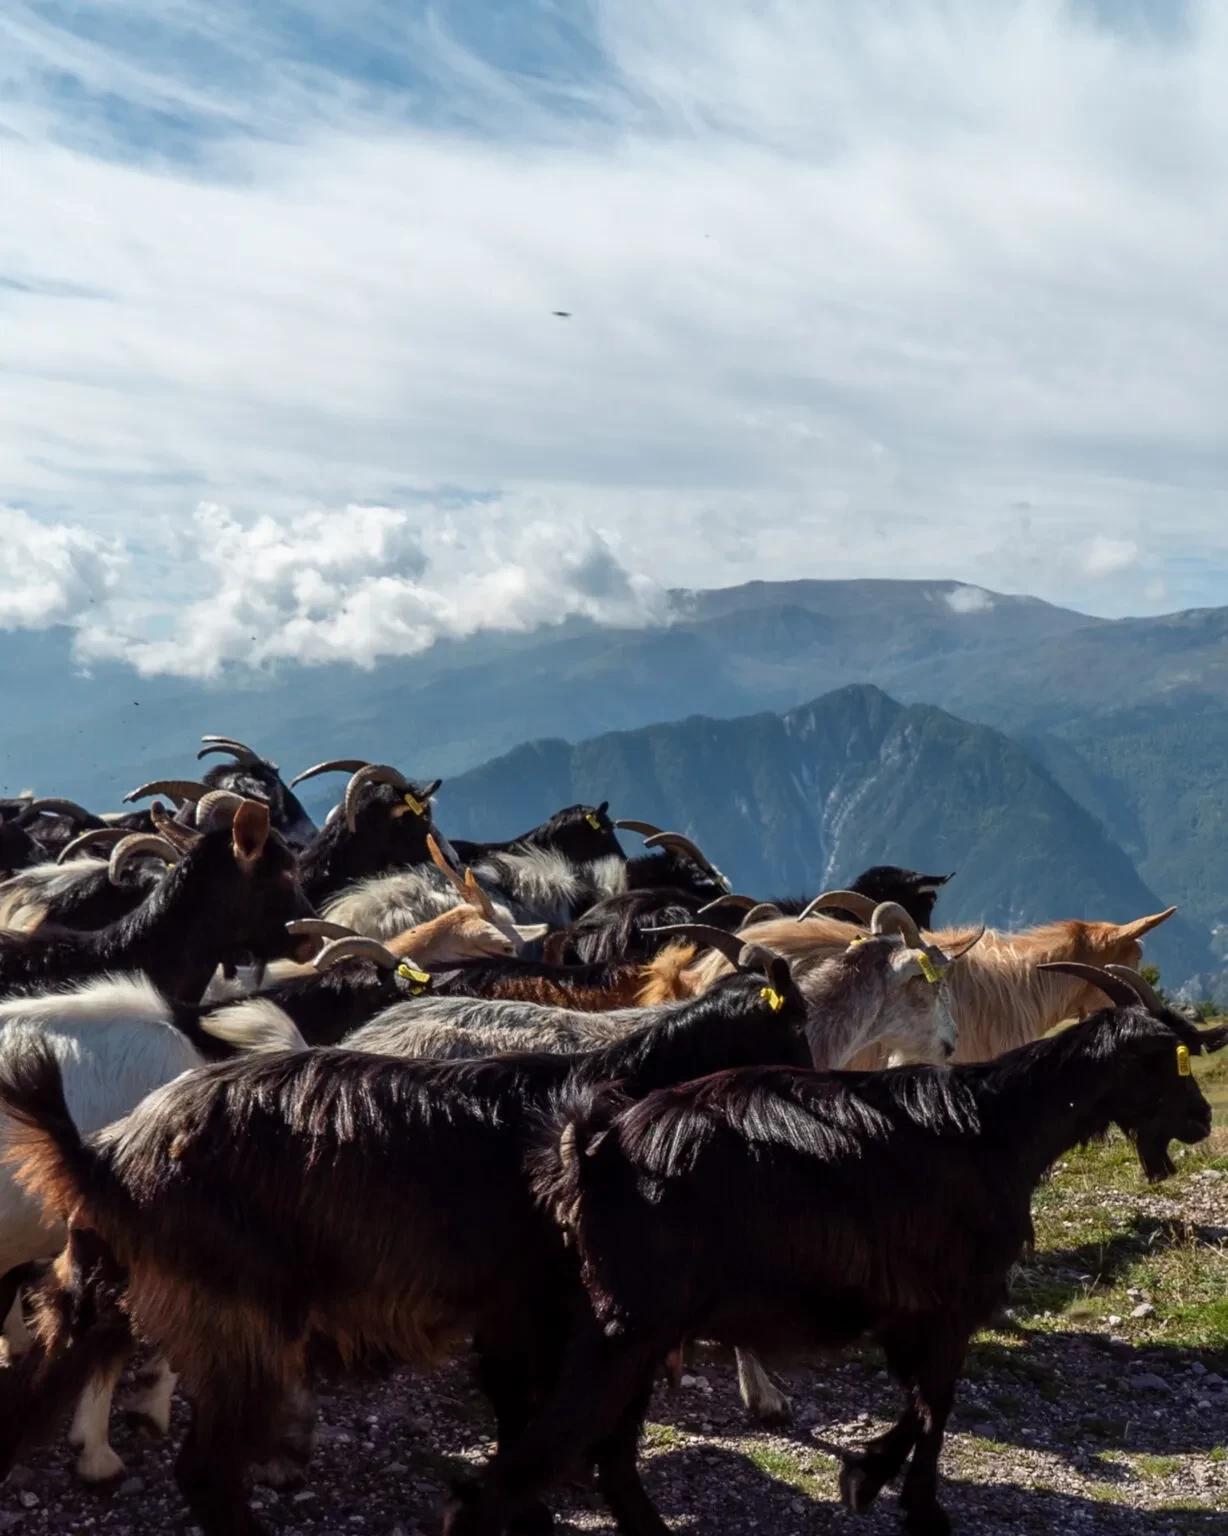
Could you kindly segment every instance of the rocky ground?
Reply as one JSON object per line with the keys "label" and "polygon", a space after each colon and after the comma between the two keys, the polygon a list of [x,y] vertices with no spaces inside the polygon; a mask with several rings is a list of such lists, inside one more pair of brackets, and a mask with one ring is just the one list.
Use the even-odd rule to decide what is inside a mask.
{"label": "rocky ground", "polygon": [[[1228,1533],[1228,1132],[1218,1131],[1213,1143],[1186,1157],[1179,1177],[1153,1191],[1142,1186],[1128,1149],[1120,1145],[1080,1155],[1062,1166],[1037,1200],[1038,1251],[1018,1274],[1011,1316],[975,1344],[942,1461],[948,1508],[960,1531],[1018,1536],[1163,1536],[1170,1532]],[[643,1450],[647,1486],[674,1529],[727,1536],[774,1536],[855,1525],[836,1502],[836,1454],[882,1428],[896,1415],[896,1395],[872,1350],[783,1373],[798,1410],[795,1424],[785,1432],[749,1432],[728,1359],[698,1357],[680,1390],[659,1390]],[[319,1448],[305,1489],[255,1495],[271,1528],[286,1533],[366,1533],[388,1536],[435,1532],[449,1472],[488,1453],[490,1427],[483,1403],[460,1366],[434,1377],[331,1390],[323,1400]],[[16,1469],[0,1495],[0,1530],[24,1534],[94,1531],[123,1536],[191,1530],[170,1474],[171,1450],[116,1425],[115,1445],[128,1463],[129,1479],[108,1495],[81,1489],[63,1445],[47,1448]],[[612,1525],[584,1490],[567,1490],[557,1500],[562,1531],[610,1531]],[[893,1494],[855,1527],[866,1536],[898,1525]]]}

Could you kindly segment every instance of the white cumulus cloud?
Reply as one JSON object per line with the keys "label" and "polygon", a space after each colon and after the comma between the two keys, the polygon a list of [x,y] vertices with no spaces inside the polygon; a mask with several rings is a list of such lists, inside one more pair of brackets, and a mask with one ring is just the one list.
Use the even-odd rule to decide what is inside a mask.
{"label": "white cumulus cloud", "polygon": [[1082,555],[1082,568],[1088,575],[1099,578],[1111,577],[1129,569],[1139,561],[1140,549],[1134,540],[1114,538],[1098,534],[1086,547]]}
{"label": "white cumulus cloud", "polygon": [[957,614],[969,614],[986,612],[992,609],[994,605],[992,595],[980,588],[968,586],[954,588],[945,594],[945,600],[949,608]]}
{"label": "white cumulus cloud", "polygon": [[76,619],[93,605],[107,600],[126,572],[127,556],[119,542],[70,524],[38,522],[22,509],[0,506],[0,629],[33,629]]}
{"label": "white cumulus cloud", "polygon": [[461,638],[483,628],[517,630],[578,615],[609,623],[643,623],[665,615],[665,595],[655,581],[626,572],[600,537],[590,529],[569,527],[523,507],[475,506],[417,509],[354,505],[333,511],[315,509],[280,519],[264,516],[247,524],[216,503],[199,506],[187,547],[195,551],[194,597],[160,609],[155,639],[141,634],[149,609],[123,616],[122,604],[81,628],[77,645],[83,659],[116,658],[128,661],[142,674],[174,673],[208,677],[235,663],[258,668],[287,659],[312,664],[344,661],[366,667],[382,657],[412,655],[441,638]]}

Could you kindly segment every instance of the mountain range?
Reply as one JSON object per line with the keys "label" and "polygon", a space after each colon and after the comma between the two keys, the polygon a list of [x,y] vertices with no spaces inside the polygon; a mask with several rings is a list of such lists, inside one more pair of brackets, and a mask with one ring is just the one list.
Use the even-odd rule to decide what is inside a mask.
{"label": "mountain range", "polygon": [[394,761],[411,773],[447,777],[439,814],[459,834],[509,835],[570,798],[610,799],[619,811],[691,828],[739,885],[803,891],[876,859],[960,868],[940,911],[1001,921],[1052,915],[1123,915],[1179,901],[1185,923],[1157,932],[1152,949],[1173,979],[1215,970],[1228,939],[1228,806],[1220,767],[1228,741],[1228,608],[1115,621],[952,582],[800,581],[671,594],[667,621],[640,629],[608,629],[577,620],[516,635],[485,633],[368,667],[285,668],[267,675],[228,674],[206,684],[175,678],[144,679],[114,663],[85,674],[73,665],[69,630],[0,635],[0,701],[8,725],[0,765],[6,793],[31,784],[108,808],[139,778],[185,769],[196,738],[205,730],[235,734],[272,753],[290,773],[329,754]]}

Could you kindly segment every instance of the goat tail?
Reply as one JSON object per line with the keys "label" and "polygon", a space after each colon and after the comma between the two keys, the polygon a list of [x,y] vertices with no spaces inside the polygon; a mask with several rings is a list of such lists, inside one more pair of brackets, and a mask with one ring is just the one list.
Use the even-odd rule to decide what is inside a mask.
{"label": "goat tail", "polygon": [[240,1051],[256,1053],[273,1053],[283,1051],[305,1051],[309,1047],[291,1017],[270,998],[251,997],[220,1009],[202,1018],[200,1024],[202,1031]]}
{"label": "goat tail", "polygon": [[116,1375],[132,1351],[133,1339],[123,1303],[127,1277],[99,1234],[86,1228],[70,1228],[67,1246],[33,1293],[35,1319],[33,1344],[29,1351],[0,1374],[0,1481],[28,1451],[50,1438],[91,1381]]}
{"label": "goat tail", "polygon": [[648,1007],[688,998],[694,994],[695,989],[687,984],[684,974],[697,958],[697,949],[694,943],[674,941],[661,950],[641,971],[642,984],[636,999],[637,1006]]}
{"label": "goat tail", "polygon": [[33,1040],[18,1054],[0,1064],[0,1109],[10,1122],[4,1128],[4,1160],[15,1169],[17,1180],[43,1207],[48,1216],[66,1219],[84,1200],[89,1201],[100,1183],[100,1159],[83,1139],[69,1111],[64,1094],[60,1064],[50,1047],[43,1040]]}

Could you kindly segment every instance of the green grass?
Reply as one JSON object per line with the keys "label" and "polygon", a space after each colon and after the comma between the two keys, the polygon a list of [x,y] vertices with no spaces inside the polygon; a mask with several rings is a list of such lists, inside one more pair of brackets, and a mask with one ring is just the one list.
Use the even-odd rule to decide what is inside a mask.
{"label": "green grass", "polygon": [[800,1461],[794,1454],[749,1441],[742,1449],[748,1460],[767,1476],[796,1489],[812,1500],[829,1499],[833,1489],[833,1476],[836,1466],[835,1458],[819,1453],[802,1452]]}

